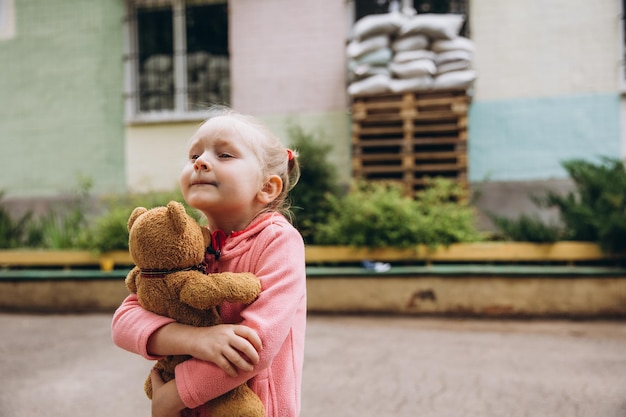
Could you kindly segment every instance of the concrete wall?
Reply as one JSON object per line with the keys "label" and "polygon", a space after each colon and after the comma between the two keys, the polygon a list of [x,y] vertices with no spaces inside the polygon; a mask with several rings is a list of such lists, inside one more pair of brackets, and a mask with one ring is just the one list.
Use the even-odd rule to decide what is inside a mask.
{"label": "concrete wall", "polygon": [[619,1],[591,2],[580,0],[555,0],[551,1],[531,0],[522,2],[508,1],[472,0],[470,5],[471,37],[476,43],[475,67],[480,75],[476,84],[476,101],[547,97],[617,92],[621,40],[619,36],[620,14]]}
{"label": "concrete wall", "polygon": [[141,192],[157,190],[171,191],[179,188],[179,179],[182,168],[187,159],[187,144],[200,123],[199,121],[187,123],[170,123],[127,126],[125,133],[126,139],[125,144],[127,189],[132,192]]}
{"label": "concrete wall", "polygon": [[563,277],[529,276],[525,277],[497,276],[448,276],[444,277],[431,275],[418,277],[353,278],[331,277],[327,279],[309,279],[307,284],[309,311],[313,313],[370,313],[496,317],[624,317],[626,313],[626,300],[625,281],[623,277]]}
{"label": "concrete wall", "polygon": [[125,187],[123,126],[122,122],[122,0],[14,0],[14,26],[12,35],[0,40],[0,59],[2,74],[0,80],[0,188],[9,196],[51,196],[76,188],[78,175],[92,178],[96,192],[124,191]]}
{"label": "concrete wall", "polygon": [[[501,211],[511,214],[535,210],[527,195],[543,188],[572,189],[560,162],[567,159],[626,155],[621,125],[620,70],[620,8],[617,2],[556,1],[547,3],[536,0],[524,2],[473,0],[470,7],[471,36],[476,45],[475,67],[478,73],[469,119],[469,179],[481,194],[477,204],[481,211]],[[335,146],[332,158],[340,170],[340,178],[344,181],[351,179],[349,105],[345,92],[345,44],[348,31],[349,2],[322,0],[315,2],[272,0],[257,2],[230,0],[230,42],[232,65],[232,104],[237,110],[259,116],[288,143],[287,129],[290,123],[296,123],[308,130],[322,130],[322,138]],[[164,133],[159,126],[134,126],[127,130],[127,184],[130,189],[168,188],[180,171],[177,156],[196,123],[168,127]],[[162,170],[155,174],[146,159],[155,161]]]}
{"label": "concrete wall", "polygon": [[333,160],[339,168],[341,180],[348,181],[350,177],[350,149],[348,109],[346,90],[346,71],[345,46],[349,28],[347,24],[348,2],[333,0],[303,1],[283,0],[268,0],[260,2],[241,0],[230,0],[231,16],[230,36],[232,60],[232,105],[240,111],[256,115],[268,123],[270,127],[288,142],[286,131],[289,123],[296,123],[308,130],[319,130],[327,142],[334,145]]}
{"label": "concrete wall", "polygon": [[[349,124],[345,80],[346,3],[334,0],[307,1],[271,0],[256,2],[241,0],[230,0],[230,26],[231,78],[232,82],[231,105],[238,111],[256,116],[266,123],[288,145],[290,141],[288,134],[289,126],[296,124],[311,132],[319,132],[320,139],[335,146],[332,157],[340,171],[340,179],[346,183],[350,178],[350,153]],[[200,121],[187,123],[140,125],[131,125],[126,128],[126,159],[127,185],[130,190],[142,191],[177,187],[178,176],[186,157],[186,144]]]}
{"label": "concrete wall", "polygon": [[[312,313],[339,314],[354,313],[455,316],[510,317],[626,318],[626,278],[622,276],[576,276],[575,271],[572,276],[512,276],[487,274],[483,276],[443,276],[432,274],[410,276],[358,277],[326,276],[307,279],[308,311]],[[113,311],[128,294],[122,274],[116,273],[114,277],[82,278],[77,275],[73,278],[9,279],[0,279],[0,311],[39,312],[82,312]]]}
{"label": "concrete wall", "polygon": [[260,115],[330,112],[345,108],[346,103],[345,84],[345,73],[339,70],[345,68],[346,14],[346,2],[334,0],[303,1],[283,0],[268,0],[261,2],[245,0],[230,0],[230,43],[233,69],[232,74],[233,94],[232,103],[239,111]]}
{"label": "concrete wall", "polygon": [[476,45],[475,66],[478,73],[469,119],[469,178],[481,196],[477,204],[482,211],[494,211],[510,215],[536,210],[526,196],[543,188],[571,190],[561,161],[575,158],[594,159],[600,156],[619,157],[626,155],[621,125],[620,66],[621,57],[620,2],[587,2],[583,0],[542,2],[538,0],[494,2],[487,0],[472,0],[470,8],[471,36]]}
{"label": "concrete wall", "polygon": [[[566,189],[570,186],[559,162],[575,157],[626,156],[623,122],[626,111],[620,95],[621,42],[619,2],[553,1],[506,1],[472,0],[470,6],[471,36],[476,45],[475,67],[478,73],[469,120],[469,176],[474,189],[481,189],[479,208],[517,212],[533,208],[526,195],[535,188],[553,184]],[[12,0],[15,21],[9,34],[0,38],[0,59],[3,75],[0,79],[0,188],[10,196],[51,196],[73,189],[78,175],[93,177],[96,193],[176,188],[187,141],[200,122],[123,125],[122,27],[123,0]],[[230,0],[230,46],[232,61],[232,104],[237,110],[259,116],[288,143],[287,127],[294,122],[309,130],[322,131],[321,138],[336,147],[332,155],[344,182],[351,178],[349,106],[345,90],[345,54],[350,2],[335,0],[304,1],[282,0]]]}

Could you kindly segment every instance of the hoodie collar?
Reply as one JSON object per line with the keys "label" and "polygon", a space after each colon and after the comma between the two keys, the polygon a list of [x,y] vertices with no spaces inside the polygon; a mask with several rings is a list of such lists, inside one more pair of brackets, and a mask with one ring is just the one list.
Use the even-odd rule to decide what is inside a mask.
{"label": "hoodie collar", "polygon": [[205,256],[214,256],[218,261],[227,242],[231,243],[239,241],[241,237],[247,237],[253,234],[257,233],[257,229],[277,213],[270,212],[262,214],[254,218],[250,224],[245,229],[238,231],[232,231],[229,236],[222,230],[218,229],[212,232],[210,245],[207,247]]}

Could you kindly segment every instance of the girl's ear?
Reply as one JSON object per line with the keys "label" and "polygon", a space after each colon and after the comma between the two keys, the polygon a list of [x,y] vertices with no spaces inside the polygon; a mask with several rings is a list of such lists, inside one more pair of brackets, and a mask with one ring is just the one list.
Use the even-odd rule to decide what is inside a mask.
{"label": "girl's ear", "polygon": [[277,198],[280,194],[282,190],[283,186],[283,182],[281,178],[277,175],[270,175],[260,191],[257,194],[257,198],[261,203],[265,205],[269,204]]}

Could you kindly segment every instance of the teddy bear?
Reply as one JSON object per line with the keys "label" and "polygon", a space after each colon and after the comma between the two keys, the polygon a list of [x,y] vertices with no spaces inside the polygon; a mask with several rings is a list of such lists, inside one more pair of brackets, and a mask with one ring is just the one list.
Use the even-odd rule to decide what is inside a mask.
{"label": "teddy bear", "polygon": [[[134,208],[128,220],[129,250],[135,266],[127,275],[125,282],[128,290],[136,294],[142,307],[157,314],[175,319],[179,323],[197,326],[210,326],[222,323],[217,308],[224,301],[250,304],[257,298],[261,289],[260,281],[254,274],[225,272],[206,274],[204,267],[204,254],[211,241],[211,233],[187,214],[183,205],[171,200],[166,207],[156,207],[149,210],[143,207]],[[212,417],[265,417],[264,406],[258,397],[245,383],[206,404]],[[192,357],[180,355],[166,357],[158,361],[155,367],[166,382],[174,378],[176,365]],[[152,398],[151,378],[147,378],[144,389],[148,397]]]}

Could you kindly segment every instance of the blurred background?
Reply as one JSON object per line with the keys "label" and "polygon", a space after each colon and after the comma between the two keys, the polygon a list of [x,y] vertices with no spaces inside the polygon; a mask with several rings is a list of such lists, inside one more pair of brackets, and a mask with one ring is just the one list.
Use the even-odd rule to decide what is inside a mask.
{"label": "blurred background", "polygon": [[[366,52],[347,48],[352,42],[365,40],[372,32],[355,24],[364,17],[398,11],[404,15],[453,14],[461,18],[442,34],[433,34],[422,48],[431,50],[435,39],[463,37],[472,41],[446,71],[458,64],[474,72],[458,86],[471,99],[465,113],[466,131],[455,135],[467,143],[450,167],[429,172],[464,179],[471,187],[480,213],[493,212],[513,215],[538,209],[528,200],[528,193],[547,188],[569,190],[572,184],[560,162],[574,158],[623,157],[626,152],[622,93],[625,87],[623,2],[543,1],[429,0],[320,0],[313,2],[281,0],[252,1],[84,0],[1,0],[0,5],[0,55],[2,74],[0,81],[0,188],[11,207],[54,199],[71,191],[79,177],[91,178],[94,195],[176,189],[187,140],[203,118],[203,108],[212,103],[227,103],[239,111],[258,116],[289,142],[288,124],[321,132],[317,140],[333,146],[328,158],[338,169],[340,182],[348,184],[355,171],[353,100],[347,89],[354,79],[353,64]],[[383,32],[393,40],[417,33],[397,28]],[[481,216],[483,228],[492,226],[486,216]]]}

